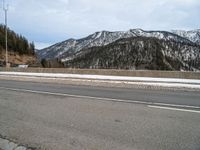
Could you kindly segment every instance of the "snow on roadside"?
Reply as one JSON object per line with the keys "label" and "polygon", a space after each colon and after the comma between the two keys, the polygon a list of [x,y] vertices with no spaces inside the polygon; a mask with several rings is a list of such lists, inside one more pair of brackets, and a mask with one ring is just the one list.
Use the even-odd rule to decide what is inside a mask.
{"label": "snow on roadside", "polygon": [[188,79],[170,78],[162,78],[144,77],[137,77],[119,76],[114,76],[98,75],[80,74],[70,74],[52,73],[38,73],[20,72],[0,72],[0,75],[7,75],[24,76],[29,76],[40,77],[57,78],[71,78],[84,79],[88,79],[105,80],[120,81],[124,81],[141,82],[153,82],[170,83],[191,84],[195,84],[200,85],[200,80],[192,79]]}

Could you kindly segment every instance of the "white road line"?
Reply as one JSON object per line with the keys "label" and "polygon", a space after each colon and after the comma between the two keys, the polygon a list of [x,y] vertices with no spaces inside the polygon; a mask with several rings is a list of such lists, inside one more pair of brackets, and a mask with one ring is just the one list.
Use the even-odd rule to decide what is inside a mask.
{"label": "white road line", "polygon": [[129,103],[141,104],[150,105],[148,106],[153,105],[165,106],[172,107],[187,108],[194,109],[200,109],[200,107],[196,106],[182,105],[171,104],[161,103],[148,102],[142,101],[127,100],[119,99],[108,98],[96,97],[88,96],[76,95],[61,93],[57,93],[45,91],[40,91],[25,89],[8,88],[6,87],[0,87],[0,89],[15,91],[22,92],[26,92],[40,94],[44,94],[58,96],[62,96],[78,98],[92,99],[106,101],[118,102]]}
{"label": "white road line", "polygon": [[200,113],[200,111],[196,110],[192,110],[177,108],[168,107],[156,106],[152,105],[148,105],[148,107],[153,108],[160,109],[171,110],[178,111],[187,112],[196,113]]}

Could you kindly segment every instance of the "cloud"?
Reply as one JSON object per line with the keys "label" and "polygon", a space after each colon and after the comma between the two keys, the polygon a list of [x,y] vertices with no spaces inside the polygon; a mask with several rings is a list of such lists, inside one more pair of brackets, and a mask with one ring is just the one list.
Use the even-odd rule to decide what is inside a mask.
{"label": "cloud", "polygon": [[[100,30],[127,30],[131,28],[142,28],[148,30],[160,30],[183,29],[192,29],[199,28],[200,22],[199,14],[200,14],[200,0],[126,0],[102,0],[100,1],[94,0],[31,0],[27,1],[23,0],[9,0],[10,5],[9,14],[9,26],[14,30],[26,36],[33,41],[47,43],[53,43],[64,40],[68,38],[79,38]],[[3,22],[3,11],[0,12],[0,22]]]}

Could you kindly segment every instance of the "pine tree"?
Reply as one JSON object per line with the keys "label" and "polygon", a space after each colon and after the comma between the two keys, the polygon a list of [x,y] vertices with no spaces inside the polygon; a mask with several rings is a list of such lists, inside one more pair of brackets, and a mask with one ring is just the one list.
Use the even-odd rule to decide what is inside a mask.
{"label": "pine tree", "polygon": [[[31,55],[35,54],[35,46],[33,42],[29,43],[27,39],[24,36],[16,34],[16,33],[8,28],[7,30],[8,32],[8,51],[12,51],[17,52],[20,54],[24,54]],[[4,25],[0,25],[0,50],[6,49],[5,48],[5,27]]]}

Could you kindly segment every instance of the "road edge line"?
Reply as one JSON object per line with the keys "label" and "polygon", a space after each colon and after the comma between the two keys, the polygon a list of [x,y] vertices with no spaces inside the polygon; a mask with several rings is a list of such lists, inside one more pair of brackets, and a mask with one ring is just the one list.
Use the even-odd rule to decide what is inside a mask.
{"label": "road edge line", "polygon": [[98,100],[114,102],[128,103],[141,104],[149,106],[157,105],[165,107],[175,107],[189,109],[189,108],[192,109],[200,109],[200,107],[197,106],[185,105],[168,104],[164,103],[148,102],[142,101],[126,100],[121,99],[107,98],[95,97],[89,96],[77,95],[62,93],[57,93],[45,91],[40,91],[25,89],[8,88],[6,87],[0,87],[0,89],[15,91],[22,92],[26,92],[40,94],[44,94],[58,96],[72,97],[77,98],[94,99]]}

